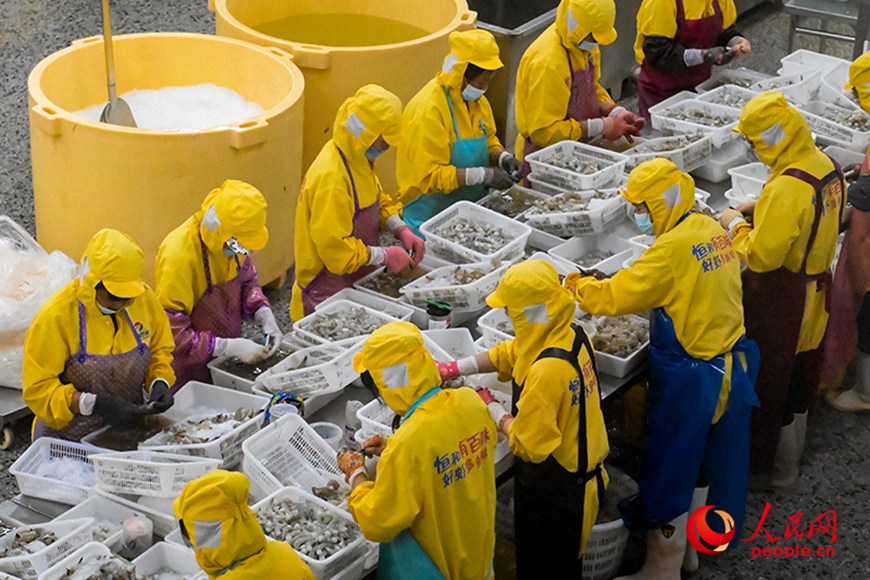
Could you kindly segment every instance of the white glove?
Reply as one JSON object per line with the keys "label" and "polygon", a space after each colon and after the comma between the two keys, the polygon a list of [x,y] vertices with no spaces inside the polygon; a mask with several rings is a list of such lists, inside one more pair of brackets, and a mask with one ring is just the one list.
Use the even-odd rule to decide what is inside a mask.
{"label": "white glove", "polygon": [[246,338],[219,338],[215,339],[214,357],[220,357],[222,356],[235,357],[245,364],[252,364],[264,359],[269,355],[269,348]]}
{"label": "white glove", "polygon": [[497,427],[501,428],[501,422],[505,417],[509,415],[508,411],[499,403],[495,401],[486,404],[489,412]]}
{"label": "white glove", "polygon": [[256,322],[260,327],[263,333],[268,337],[270,348],[269,356],[275,353],[279,348],[283,338],[283,334],[277,323],[274,313],[270,307],[263,306],[255,313],[254,318]]}

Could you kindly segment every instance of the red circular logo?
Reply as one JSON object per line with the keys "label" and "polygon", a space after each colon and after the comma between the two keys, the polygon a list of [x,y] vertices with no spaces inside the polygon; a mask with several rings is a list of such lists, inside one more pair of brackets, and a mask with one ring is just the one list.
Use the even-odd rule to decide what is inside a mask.
{"label": "red circular logo", "polygon": [[[711,555],[725,551],[735,535],[734,520],[728,513],[722,510],[713,510],[714,505],[706,505],[692,513],[687,522],[687,538],[691,545],[700,553]],[[709,526],[707,516],[711,510],[720,517],[724,525],[725,531],[721,533],[715,531]]]}

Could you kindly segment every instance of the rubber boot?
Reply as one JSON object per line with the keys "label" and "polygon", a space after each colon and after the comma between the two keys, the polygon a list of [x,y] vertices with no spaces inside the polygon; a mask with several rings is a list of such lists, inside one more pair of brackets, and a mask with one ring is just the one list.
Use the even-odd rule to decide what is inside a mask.
{"label": "rubber boot", "polygon": [[[692,573],[698,570],[699,566],[699,560],[697,552],[693,546],[687,542],[685,554],[682,566],[682,571],[688,573]],[[706,505],[707,497],[710,488],[706,486],[707,487],[695,488],[690,506],[689,515],[693,513],[698,509]]]}
{"label": "rubber boot", "polygon": [[686,536],[686,527],[689,513],[684,513],[664,527],[651,530],[647,533],[647,552],[643,567],[633,575],[620,577],[615,580],[681,580],[681,565],[685,554]]}
{"label": "rubber boot", "polygon": [[829,405],[838,410],[844,412],[849,412],[866,411],[870,410],[870,354],[859,353],[856,358],[856,376],[855,385],[849,390],[836,393],[827,393],[826,398]]}
{"label": "rubber boot", "polygon": [[805,446],[808,414],[808,410],[801,413],[794,413],[794,419],[796,430],[796,437],[797,455],[799,462],[802,457]]}
{"label": "rubber boot", "polygon": [[796,483],[799,473],[799,460],[796,431],[796,422],[794,419],[791,423],[781,428],[779,442],[775,452],[773,472],[770,483],[774,490],[781,493],[788,492]]}

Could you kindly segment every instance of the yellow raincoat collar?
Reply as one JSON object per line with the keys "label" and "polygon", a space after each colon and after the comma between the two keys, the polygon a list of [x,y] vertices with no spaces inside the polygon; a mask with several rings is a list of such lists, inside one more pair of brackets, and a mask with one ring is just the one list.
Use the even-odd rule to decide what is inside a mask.
{"label": "yellow raincoat collar", "polygon": [[366,160],[365,152],[382,135],[391,147],[401,143],[402,103],[396,95],[377,85],[371,84],[362,87],[351,97],[345,100],[337,112],[333,128],[333,140],[349,160],[361,163]]}
{"label": "yellow raincoat collar", "polygon": [[772,169],[773,174],[778,174],[790,165],[812,153],[816,148],[811,132],[802,114],[788,104],[781,92],[771,91],[760,94],[749,101],[741,112],[740,120],[734,130],[744,135],[752,144],[760,160]]}
{"label": "yellow raincoat collar", "polygon": [[203,241],[211,252],[218,254],[227,240],[234,236],[241,245],[250,251],[260,251],[268,241],[268,230],[266,226],[266,213],[267,203],[261,192],[250,184],[237,180],[226,180],[221,187],[211,191],[205,199],[195,217],[200,226],[199,230]]}
{"label": "yellow raincoat collar", "polygon": [[504,66],[499,57],[499,48],[492,33],[479,29],[460,32],[454,31],[449,36],[450,52],[444,60],[441,72],[436,76],[440,85],[453,89],[461,90],[464,75],[469,63],[473,64],[485,70],[496,70]]}
{"label": "yellow raincoat collar", "polygon": [[248,505],[249,480],[241,473],[216,470],[188,483],[174,503],[175,516],[181,520],[194,547],[197,561],[201,568],[213,577],[230,567],[262,551],[266,546],[267,540],[254,513]]}
{"label": "yellow raincoat collar", "polygon": [[420,397],[441,384],[440,375],[436,364],[425,348],[422,335],[417,327],[407,322],[392,322],[373,332],[353,360],[354,369],[359,373],[369,372],[386,404],[397,414],[404,415],[408,410]]}
{"label": "yellow raincoat collar", "polygon": [[694,181],[689,175],[680,171],[672,161],[661,158],[656,158],[640,164],[630,173],[626,189],[620,193],[631,203],[636,204],[647,203],[653,223],[655,236],[660,236],[673,229],[686,214],[694,207],[695,199]]}
{"label": "yellow raincoat collar", "polygon": [[870,52],[866,52],[852,62],[849,69],[849,81],[844,87],[845,91],[854,89],[858,94],[860,105],[865,112],[870,112]]}
{"label": "yellow raincoat collar", "polygon": [[570,292],[561,285],[557,270],[549,263],[542,260],[530,260],[510,267],[501,279],[495,291],[487,297],[487,303],[494,308],[504,307],[513,324],[515,336],[516,361],[513,372],[514,379],[520,384],[524,382],[529,369],[542,351],[550,346],[573,340],[572,322],[575,310],[575,302]]}
{"label": "yellow raincoat collar", "polygon": [[111,294],[123,298],[134,298],[146,291],[142,277],[145,261],[143,252],[133,239],[118,230],[102,229],[91,238],[82,259],[76,290],[77,299],[84,304],[95,300],[95,288],[101,281]]}
{"label": "yellow raincoat collar", "polygon": [[613,0],[562,0],[558,6],[555,25],[564,46],[570,49],[578,50],[578,44],[584,40],[588,34],[592,34],[596,42],[602,45],[609,45],[617,39],[617,32],[614,26],[616,8]]}

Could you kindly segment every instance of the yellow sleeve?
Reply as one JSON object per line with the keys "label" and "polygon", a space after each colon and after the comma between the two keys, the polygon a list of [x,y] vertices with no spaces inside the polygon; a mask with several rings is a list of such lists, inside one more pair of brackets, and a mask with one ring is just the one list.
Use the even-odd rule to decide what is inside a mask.
{"label": "yellow sleeve", "polygon": [[[413,139],[414,145],[405,145],[414,149],[413,155],[415,171],[420,178],[417,183],[421,194],[442,193],[448,193],[457,189],[459,185],[456,169],[450,162],[451,155],[452,127],[446,127],[435,106],[429,106],[425,111],[421,112],[420,117],[408,130],[403,130],[404,134],[409,136],[409,140]],[[443,93],[438,95],[443,99]]]}
{"label": "yellow sleeve", "polygon": [[562,443],[562,434],[558,427],[558,412],[564,391],[576,376],[576,371],[568,362],[556,359],[546,359],[535,362],[530,368],[520,397],[517,403],[517,414],[509,428],[509,445],[512,453],[524,461],[534,463],[541,463],[555,451]]}
{"label": "yellow sleeve", "polygon": [[408,474],[419,473],[414,461],[402,454],[401,450],[395,451],[398,441],[392,439],[378,462],[376,481],[363,483],[354,489],[348,499],[348,509],[368,540],[380,543],[389,542],[402,531],[409,528],[422,508],[421,502],[416,487],[410,484],[414,481]]}
{"label": "yellow sleeve", "polygon": [[[193,279],[201,268],[198,260],[183,242],[183,237],[178,231],[173,231],[164,241],[159,248],[156,260],[156,281],[155,292],[161,305],[165,309],[183,312],[189,315],[199,299],[195,287],[201,282]],[[203,271],[201,283],[206,284]],[[191,263],[196,260],[196,264]]]}
{"label": "yellow sleeve", "polygon": [[489,357],[492,363],[495,367],[500,381],[510,381],[512,378],[512,371],[517,358],[515,346],[515,340],[507,340],[500,343],[488,351]]}
{"label": "yellow sleeve", "polygon": [[581,309],[593,315],[616,316],[638,312],[663,305],[674,284],[668,257],[669,253],[665,246],[655,244],[649,248],[628,268],[619,271],[612,278],[600,281],[590,277],[581,278],[575,288],[575,297]]}
{"label": "yellow sleeve", "polygon": [[646,37],[656,36],[674,39],[677,33],[677,13],[675,0],[643,0],[637,15],[637,34]]}
{"label": "yellow sleeve", "polygon": [[330,272],[339,275],[349,274],[355,272],[368,263],[369,253],[365,243],[360,239],[353,236],[353,224],[354,206],[352,194],[348,189],[343,174],[325,176],[312,188],[310,203],[311,212],[310,216],[309,231],[318,255]]}
{"label": "yellow sleeve", "polygon": [[737,12],[734,0],[718,0],[723,17],[723,30],[725,30],[732,26],[736,23],[737,16]]}
{"label": "yellow sleeve", "polygon": [[766,272],[776,270],[783,265],[794,243],[800,235],[803,221],[799,208],[794,202],[797,192],[795,187],[788,188],[785,184],[790,181],[794,186],[801,187],[795,179],[780,176],[766,184],[760,196],[754,212],[754,226],[739,224],[734,228],[733,247],[741,259],[754,272]]}
{"label": "yellow sleeve", "polygon": [[146,303],[152,330],[149,339],[149,346],[152,356],[146,376],[146,386],[150,388],[151,383],[157,379],[164,379],[171,387],[174,383],[176,378],[171,366],[173,358],[172,354],[175,345],[168,317],[153,293],[149,288],[143,296]]}
{"label": "yellow sleeve", "polygon": [[528,101],[523,104],[526,117],[526,124],[529,128],[529,135],[536,144],[547,145],[566,140],[579,140],[582,136],[581,124],[573,119],[565,119],[570,95],[570,80],[552,63],[530,63],[525,70],[525,85],[522,96]]}

